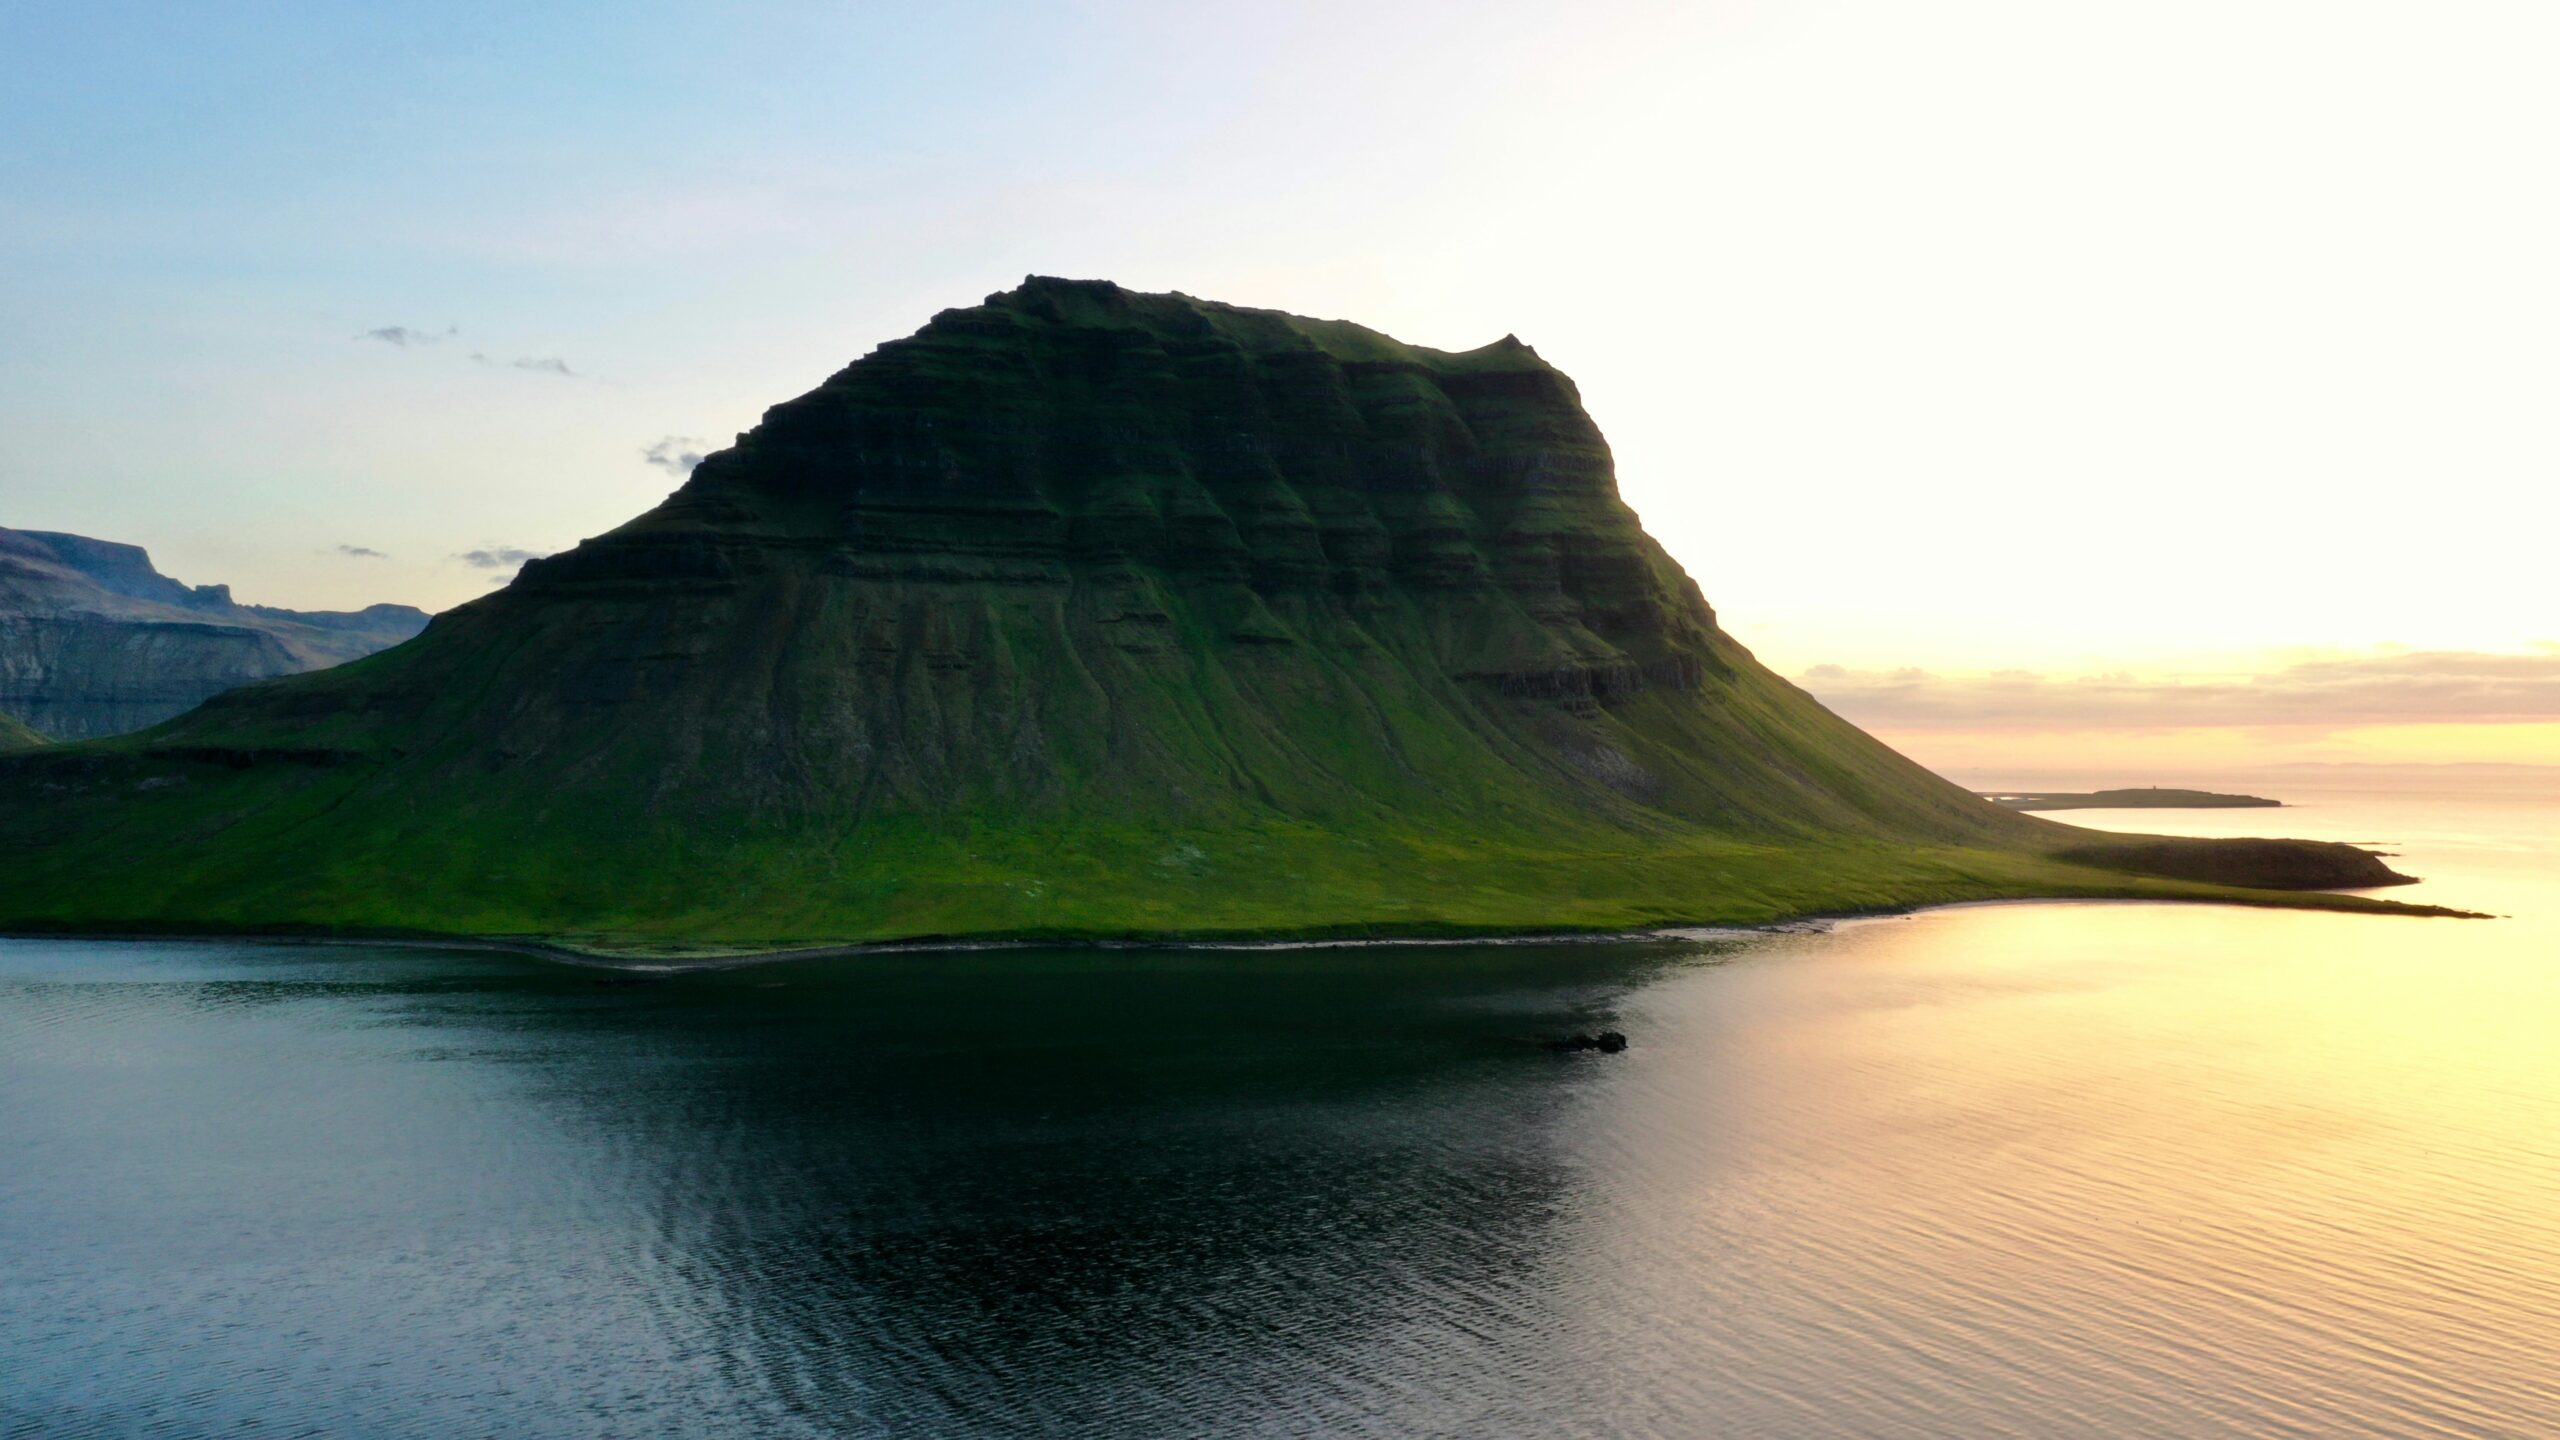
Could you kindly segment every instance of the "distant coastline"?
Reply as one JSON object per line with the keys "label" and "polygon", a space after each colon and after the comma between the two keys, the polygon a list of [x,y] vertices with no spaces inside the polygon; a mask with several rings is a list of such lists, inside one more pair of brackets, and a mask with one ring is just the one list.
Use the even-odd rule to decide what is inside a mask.
{"label": "distant coastline", "polygon": [[2078,792],[1980,791],[1981,797],[2016,810],[2031,811],[2090,809],[2177,809],[2282,808],[2282,801],[2262,797],[2176,788],[2144,787]]}

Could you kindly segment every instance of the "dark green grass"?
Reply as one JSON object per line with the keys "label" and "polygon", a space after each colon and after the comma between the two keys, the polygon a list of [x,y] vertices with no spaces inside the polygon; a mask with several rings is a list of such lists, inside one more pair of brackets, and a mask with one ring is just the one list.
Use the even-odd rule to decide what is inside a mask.
{"label": "dark green grass", "polygon": [[2201,900],[2379,912],[2411,909],[2357,896],[2280,892],[2111,872],[2021,847],[1844,837],[1746,839],[1695,833],[1636,837],[1554,815],[1543,834],[1446,830],[1386,816],[1172,826],[1070,818],[1029,823],[1014,814],[879,817],[837,828],[761,825],[742,814],[639,827],[610,816],[500,802],[439,807],[347,768],[313,768],[288,787],[262,774],[191,764],[182,782],[149,792],[158,803],[117,823],[115,800],[92,797],[110,816],[55,815],[64,840],[38,847],[0,879],[0,926],[16,930],[309,932],[514,937],[596,952],[725,953],[933,938],[1182,939],[1545,933],[1771,921],[1969,901],[2053,897]]}

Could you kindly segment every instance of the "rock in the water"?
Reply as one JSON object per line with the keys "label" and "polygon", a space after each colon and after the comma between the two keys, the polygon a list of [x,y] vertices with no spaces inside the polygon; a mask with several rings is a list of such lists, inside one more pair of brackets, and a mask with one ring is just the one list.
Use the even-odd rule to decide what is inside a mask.
{"label": "rock in the water", "polygon": [[1548,1048],[1561,1052],[1582,1052],[1619,1053],[1628,1048],[1627,1036],[1620,1032],[1608,1029],[1595,1035],[1578,1033],[1568,1038],[1550,1042]]}

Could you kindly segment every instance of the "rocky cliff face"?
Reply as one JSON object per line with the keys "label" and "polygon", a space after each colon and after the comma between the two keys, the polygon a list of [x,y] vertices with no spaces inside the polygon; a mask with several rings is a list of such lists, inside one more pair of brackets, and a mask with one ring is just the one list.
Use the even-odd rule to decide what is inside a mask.
{"label": "rocky cliff face", "polygon": [[423,630],[427,616],[411,607],[384,605],[357,612],[304,612],[236,604],[225,586],[187,586],[158,573],[140,547],[65,534],[0,530],[0,710],[57,739],[85,739],[143,729],[193,708],[211,696],[246,683],[342,663],[400,642]]}
{"label": "rocky cliff face", "polygon": [[[1240,795],[1351,789],[1331,753],[1252,754],[1312,704],[1337,725],[1377,710],[1369,685],[1427,683],[1469,709],[1523,701],[1546,722],[1655,689],[1687,695],[1730,665],[1714,653],[1712,614],[1617,498],[1606,448],[1568,381],[1515,339],[1457,356],[1417,350],[1360,329],[1091,284],[1038,280],[881,348],[705,461],[678,497],[612,535],[531,565],[509,593],[447,622],[454,633],[507,631],[558,660],[539,684],[546,703],[507,716],[513,746],[543,754],[638,712],[663,725],[669,784],[700,775],[696,749],[716,736],[724,782],[782,807],[1058,803],[1096,781],[1148,793],[1150,805],[1216,809]],[[1623,773],[1634,788],[1659,782],[1595,738],[1577,773]],[[1393,751],[1392,722],[1374,715],[1356,763]]]}
{"label": "rocky cliff face", "polygon": [[1832,715],[1724,636],[1698,590],[1619,501],[1608,450],[1568,379],[1515,339],[1456,354],[1411,347],[1363,328],[1085,282],[1036,279],[882,347],[766,417],[658,508],[439,618],[414,642],[351,666],[235,690],[139,740],[27,752],[0,763],[0,881],[0,914],[49,923],[367,925],[597,937],[616,943],[784,944],[923,934],[1144,934],[1616,925],[1734,918],[2091,887],[2038,856],[2068,831],[1957,790]]}
{"label": "rocky cliff face", "polygon": [[[1545,806],[1638,826],[1674,817],[1773,832],[1920,824],[1954,836],[2002,830],[2010,818],[1931,778],[1762,675],[1618,497],[1608,451],[1569,380],[1513,338],[1454,355],[1407,346],[1362,328],[1092,283],[1037,279],[877,349],[704,461],[679,494],[621,529],[529,566],[508,590],[448,613],[392,667],[361,670],[361,696],[327,684],[233,696],[190,730],[210,736],[295,711],[331,715],[355,752],[413,748],[420,727],[482,742],[463,768],[540,763],[570,786],[622,775],[662,814],[747,812],[758,824],[981,812],[1057,818],[1108,806],[1164,823]],[[1851,747],[1834,755],[1761,731],[1752,703],[1774,705]]]}

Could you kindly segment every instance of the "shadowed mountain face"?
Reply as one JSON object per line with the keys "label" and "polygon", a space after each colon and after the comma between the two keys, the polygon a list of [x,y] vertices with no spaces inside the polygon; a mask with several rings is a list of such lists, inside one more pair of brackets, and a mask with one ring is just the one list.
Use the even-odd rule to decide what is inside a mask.
{"label": "shadowed mountain face", "polygon": [[359,612],[304,612],[236,604],[224,585],[187,586],[158,573],[142,548],[67,534],[0,529],[0,710],[57,739],[85,739],[142,729],[187,711],[211,696],[248,682],[342,663],[411,638],[426,625],[425,613],[407,606],[378,605]]}
{"label": "shadowed mountain face", "polygon": [[[1912,766],[1756,664],[1618,498],[1607,448],[1567,379],[1514,339],[1456,355],[1409,347],[1357,326],[1037,277],[867,355],[702,463],[681,492],[614,533],[528,566],[509,589],[443,615],[414,643],[336,671],[240,690],[110,752],[46,751],[0,766],[0,835],[41,844],[52,876],[0,882],[0,909],[60,922],[309,923],[570,935],[617,943],[781,944],[920,934],[1234,932],[1647,924],[2114,886],[2042,854],[2072,832],[1992,805]],[[105,832],[170,836],[154,885],[120,887]]]}

